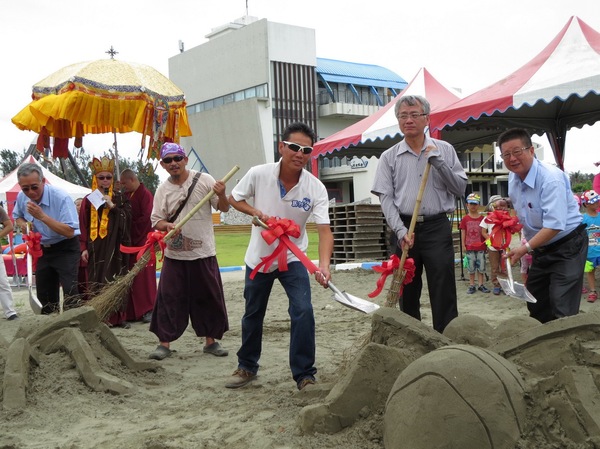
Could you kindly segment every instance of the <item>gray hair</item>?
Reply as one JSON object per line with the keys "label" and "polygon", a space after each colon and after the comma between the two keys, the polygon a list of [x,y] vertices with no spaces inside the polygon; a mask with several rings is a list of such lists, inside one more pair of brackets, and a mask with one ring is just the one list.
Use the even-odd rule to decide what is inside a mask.
{"label": "gray hair", "polygon": [[423,96],[415,95],[400,96],[402,97],[396,103],[394,112],[396,117],[398,118],[399,112],[400,107],[404,104],[410,106],[421,106],[424,114],[429,115],[431,109],[428,101]]}
{"label": "gray hair", "polygon": [[28,176],[35,172],[38,174],[40,182],[44,180],[42,168],[38,165],[34,163],[25,163],[18,167],[17,176],[18,180],[22,177]]}

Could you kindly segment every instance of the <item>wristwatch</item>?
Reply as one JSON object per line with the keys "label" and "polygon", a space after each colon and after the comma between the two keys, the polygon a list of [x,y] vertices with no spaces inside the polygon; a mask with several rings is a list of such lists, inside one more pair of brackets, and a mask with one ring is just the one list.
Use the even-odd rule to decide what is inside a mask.
{"label": "wristwatch", "polygon": [[529,242],[526,241],[525,244],[526,250],[527,248],[527,253],[529,254],[533,253],[533,250],[530,245]]}

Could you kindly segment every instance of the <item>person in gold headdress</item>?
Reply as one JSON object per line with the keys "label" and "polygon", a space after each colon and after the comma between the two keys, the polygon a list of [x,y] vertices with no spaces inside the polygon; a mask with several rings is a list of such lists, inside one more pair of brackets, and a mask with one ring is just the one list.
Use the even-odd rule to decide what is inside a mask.
{"label": "person in gold headdress", "polygon": [[[128,271],[129,255],[120,252],[120,244],[130,246],[131,207],[125,196],[121,192],[113,190],[114,182],[114,160],[103,156],[101,159],[95,158],[90,163],[93,177],[92,182],[92,194],[86,196],[81,205],[79,217],[81,233],[80,238],[81,257],[83,262],[87,262],[88,272],[87,300],[96,293],[107,283],[112,281],[118,276],[124,275]],[[109,325],[125,327],[130,327],[125,320],[125,310],[114,313],[108,320]],[[97,189],[102,195],[102,201],[97,203],[97,208],[90,200],[90,195],[94,195]]]}

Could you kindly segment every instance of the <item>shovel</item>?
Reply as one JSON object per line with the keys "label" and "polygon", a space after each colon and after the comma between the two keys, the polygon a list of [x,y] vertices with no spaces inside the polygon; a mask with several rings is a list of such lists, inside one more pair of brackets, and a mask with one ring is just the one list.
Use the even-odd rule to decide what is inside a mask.
{"label": "shovel", "polygon": [[[328,281],[328,288],[334,292],[333,299],[345,306],[364,313],[369,314],[374,312],[380,308],[380,306],[374,303],[352,295],[340,290],[330,281]],[[252,223],[265,229],[270,229],[268,225],[262,221],[257,216],[253,216]],[[318,271],[318,267],[311,262],[309,267],[306,268],[312,273]],[[290,241],[288,242],[292,245],[295,245]]]}
{"label": "shovel", "polygon": [[[28,246],[27,251],[27,257],[26,261],[27,269],[27,279],[29,294],[29,303],[34,313],[38,315],[42,313],[42,305],[33,291],[33,264],[32,257]],[[26,228],[27,235],[29,234],[30,228],[29,222]]]}
{"label": "shovel", "polygon": [[506,294],[513,297],[532,303],[536,303],[537,301],[535,297],[530,293],[524,285],[520,283],[514,282],[512,272],[512,268],[510,262],[510,258],[506,256],[507,279],[498,277],[498,282],[500,283],[501,287]]}

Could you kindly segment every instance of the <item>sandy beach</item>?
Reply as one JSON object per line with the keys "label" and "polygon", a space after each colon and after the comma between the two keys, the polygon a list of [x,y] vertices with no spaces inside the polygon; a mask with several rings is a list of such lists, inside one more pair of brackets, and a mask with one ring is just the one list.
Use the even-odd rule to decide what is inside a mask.
{"label": "sandy beach", "polygon": [[[219,358],[202,352],[203,343],[188,329],[181,339],[172,344],[173,356],[157,363],[155,370],[132,372],[100,346],[96,348],[98,361],[105,371],[134,385],[134,392],[120,395],[95,392],[82,382],[71,358],[62,352],[41,355],[40,364],[30,372],[26,407],[20,412],[0,410],[2,425],[0,448],[138,448],[151,449],[174,448],[234,449],[259,448],[272,449],[343,448],[360,449],[383,448],[383,410],[369,410],[356,424],[335,434],[303,435],[296,421],[302,407],[322,400],[323,395],[336,381],[365,342],[371,330],[371,317],[343,306],[331,299],[331,292],[320,287],[313,280],[313,302],[316,320],[318,388],[297,392],[288,364],[289,324],[287,298],[278,283],[274,288],[265,323],[261,367],[257,381],[240,390],[229,390],[223,386],[236,367],[236,354],[241,336],[240,322],[243,311],[243,271],[222,273],[231,328],[220,343],[231,352],[228,357]],[[506,296],[479,293],[467,295],[467,282],[461,279],[461,268],[457,267],[457,288],[459,295],[459,313],[478,315],[494,327],[508,318],[527,314],[525,302]],[[130,329],[113,329],[114,334],[134,359],[145,360],[158,343],[146,324],[134,323]],[[28,305],[25,288],[13,292],[21,319],[13,321],[0,320],[0,372],[4,372],[6,347],[19,328],[35,318]],[[364,299],[374,289],[378,274],[370,270],[334,271],[333,278],[336,286]],[[430,325],[431,315],[426,290],[423,296],[423,322]],[[582,297],[582,312],[596,311],[600,304],[589,304]],[[376,302],[383,305],[390,280]]]}

